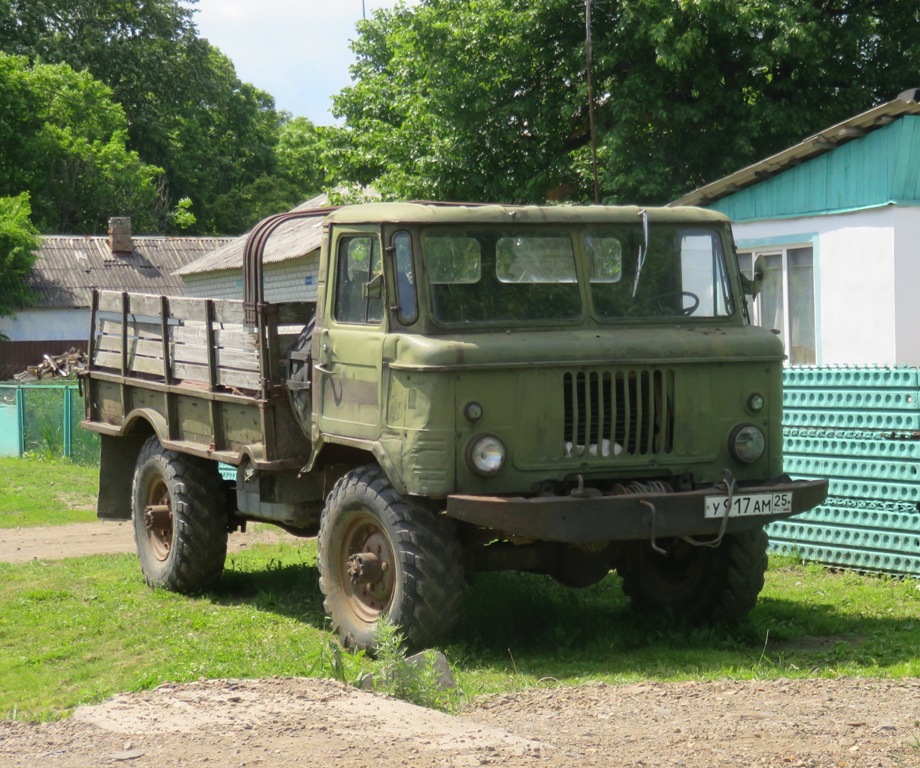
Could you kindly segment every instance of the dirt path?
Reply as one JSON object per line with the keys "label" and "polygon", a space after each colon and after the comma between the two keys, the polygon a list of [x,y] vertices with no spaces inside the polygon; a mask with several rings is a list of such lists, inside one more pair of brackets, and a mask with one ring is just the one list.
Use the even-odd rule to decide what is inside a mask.
{"label": "dirt path", "polygon": [[200,765],[318,768],[344,764],[353,768],[470,768],[487,765],[523,768],[544,766],[694,768],[773,766],[785,768],[917,768],[920,764],[920,681],[831,680],[662,684],[543,689],[482,699],[460,716],[449,716],[321,680],[272,679],[256,681],[205,681],[181,686],[165,685],[146,693],[120,695],[98,706],[80,708],[68,722],[33,725],[0,722],[0,765],[60,768],[122,764],[149,767]]}
{"label": "dirt path", "polygon": [[[15,528],[0,530],[0,562],[22,563],[32,560],[55,560],[90,555],[128,553],[135,551],[131,522],[113,521],[102,521],[56,526]],[[239,551],[258,543],[270,543],[287,539],[297,541],[296,537],[290,536],[279,529],[259,526],[252,532],[232,534],[229,538],[228,547],[231,552]]]}
{"label": "dirt path", "polygon": [[[153,691],[120,695],[99,705],[80,708],[71,719],[57,723],[29,724],[0,721],[0,767],[76,768],[125,765],[154,768],[197,765],[317,768],[343,764],[353,768],[469,768],[492,765],[513,768],[614,768],[920,768],[920,680],[824,680],[580,686],[537,690],[477,699],[461,716],[450,716],[345,687],[329,680],[271,679],[238,681],[212,680],[183,685],[163,685]],[[92,523],[67,526],[0,531],[0,561],[14,562],[133,551],[132,531],[129,523]],[[260,528],[256,532],[231,536],[231,550],[285,538],[284,532]]]}

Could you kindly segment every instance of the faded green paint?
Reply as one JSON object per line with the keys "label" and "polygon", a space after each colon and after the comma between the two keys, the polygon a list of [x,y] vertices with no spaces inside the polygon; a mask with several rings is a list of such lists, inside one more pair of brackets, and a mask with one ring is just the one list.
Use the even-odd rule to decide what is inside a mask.
{"label": "faded green paint", "polygon": [[920,116],[904,116],[889,125],[839,146],[828,152],[712,203],[710,209],[724,213],[734,221],[745,221],[807,215],[817,215],[876,207],[888,204],[920,205],[920,175],[916,171],[920,158]]}
{"label": "faded green paint", "polygon": [[[798,494],[777,478],[782,470],[782,345],[774,335],[748,322],[727,219],[722,213],[689,208],[444,206],[412,204],[375,204],[341,209],[328,217],[321,256],[316,327],[312,337],[312,411],[303,431],[313,439],[291,437],[295,414],[288,402],[281,359],[264,345],[276,335],[277,314],[263,313],[262,370],[269,373],[259,394],[218,387],[204,387],[91,371],[87,425],[113,437],[145,420],[167,447],[269,472],[334,471],[377,461],[398,491],[423,499],[463,520],[444,497],[500,497],[510,505],[536,498],[571,499],[571,491],[611,499],[602,528],[612,538],[633,537],[635,528],[616,531],[616,514],[628,504],[634,527],[638,502],[613,498],[632,482],[669,482],[670,529],[695,536],[717,532],[719,523],[702,517],[703,489],[716,494],[726,472],[742,486]],[[766,436],[766,451],[750,464],[734,459],[729,449],[731,432],[745,423],[757,426]],[[483,435],[497,436],[507,448],[505,464],[493,475],[477,472],[470,459],[471,445]],[[425,237],[432,232],[453,247],[439,255],[451,268],[432,264]],[[595,503],[572,531],[564,541],[590,541]],[[415,280],[417,320],[400,313],[400,292]],[[396,237],[411,252],[412,274],[396,275]],[[461,294],[465,303],[439,315],[438,296],[453,300]],[[501,322],[477,301],[491,290]],[[539,530],[501,530],[501,534],[540,538]],[[764,523],[754,519],[732,519],[732,530]],[[748,407],[752,395],[762,395],[765,405],[758,413]],[[654,516],[641,519],[647,535],[654,537]],[[308,509],[302,519],[304,529],[316,522]],[[259,519],[258,507],[250,504],[246,515]],[[380,253],[380,273],[372,266]],[[562,312],[555,297],[568,303]]]}

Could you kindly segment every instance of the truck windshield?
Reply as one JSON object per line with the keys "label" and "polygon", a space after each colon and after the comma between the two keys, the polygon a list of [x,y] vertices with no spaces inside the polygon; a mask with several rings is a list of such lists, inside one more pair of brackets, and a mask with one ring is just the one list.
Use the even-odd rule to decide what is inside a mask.
{"label": "truck windshield", "polygon": [[466,231],[432,232],[424,234],[423,247],[427,262],[433,309],[436,318],[447,323],[511,323],[538,320],[565,320],[580,317],[582,309],[572,238],[569,232],[496,230]]}
{"label": "truck windshield", "polygon": [[726,317],[734,313],[731,291],[719,232],[708,230],[651,226],[647,251],[642,238],[633,231],[610,229],[589,230],[584,233],[583,243],[587,261],[591,299],[595,315],[602,319],[699,318]]}
{"label": "truck windshield", "polygon": [[[583,295],[590,298],[592,314],[600,320],[623,321],[726,317],[734,312],[721,238],[715,230],[678,228],[651,225],[647,245],[641,228],[633,226],[576,228],[555,230],[533,229],[431,230],[422,237],[434,318],[446,324],[499,324],[575,320],[583,316]],[[579,284],[588,284],[583,293]]]}

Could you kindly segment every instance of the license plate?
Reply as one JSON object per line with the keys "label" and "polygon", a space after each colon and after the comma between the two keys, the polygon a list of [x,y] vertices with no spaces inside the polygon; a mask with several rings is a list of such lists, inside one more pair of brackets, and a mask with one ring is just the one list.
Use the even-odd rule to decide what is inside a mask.
{"label": "license plate", "polygon": [[739,517],[759,515],[774,515],[792,512],[792,493],[785,492],[781,493],[741,494],[732,496],[730,500],[728,496],[705,496],[705,519],[724,517],[727,511],[729,517]]}

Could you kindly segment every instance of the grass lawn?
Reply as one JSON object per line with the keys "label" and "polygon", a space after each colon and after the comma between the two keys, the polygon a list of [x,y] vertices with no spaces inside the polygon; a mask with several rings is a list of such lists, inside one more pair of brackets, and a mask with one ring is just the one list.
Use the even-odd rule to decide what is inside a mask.
{"label": "grass lawn", "polygon": [[[442,648],[450,660],[464,696],[559,682],[799,677],[804,676],[920,676],[920,582],[836,572],[781,559],[771,567],[761,602],[744,622],[735,627],[695,628],[631,614],[615,575],[586,590],[568,590],[546,578],[520,574],[483,574],[468,588],[461,624]],[[110,556],[0,566],[0,717],[35,720],[60,717],[82,703],[98,701],[120,691],[150,688],[163,682],[225,677],[298,676],[323,673],[317,662],[332,640],[317,583],[314,542],[262,546],[229,557],[224,578],[215,593],[192,598],[146,588],[134,556]]]}
{"label": "grass lawn", "polygon": [[97,490],[98,468],[94,466],[81,466],[66,460],[18,458],[0,458],[0,528],[63,524],[95,520],[95,509]]}
{"label": "grass lawn", "polygon": [[[460,625],[442,649],[449,656],[463,696],[559,682],[669,680],[822,676],[920,677],[920,580],[861,575],[774,557],[758,607],[737,626],[696,628],[631,613],[615,574],[587,590],[569,590],[544,577],[515,573],[478,575],[468,587]],[[146,588],[134,555],[86,557],[54,562],[0,563],[0,718],[39,720],[63,716],[80,704],[102,700],[118,692],[151,688],[163,682],[225,677],[296,676],[328,673],[332,636],[321,604],[313,540],[260,546],[228,557],[224,578],[215,592],[194,598]],[[0,458],[0,528],[93,520],[97,469],[59,461]],[[373,664],[367,659],[346,659],[350,672]]]}

